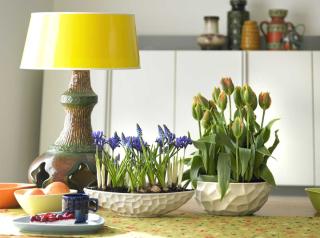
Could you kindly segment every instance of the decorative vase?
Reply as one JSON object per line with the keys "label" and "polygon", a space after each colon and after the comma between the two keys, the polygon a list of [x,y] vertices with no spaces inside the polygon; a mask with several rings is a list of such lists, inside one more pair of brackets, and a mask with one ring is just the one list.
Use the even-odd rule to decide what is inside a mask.
{"label": "decorative vase", "polygon": [[305,26],[302,24],[300,24],[295,26],[294,25],[293,29],[288,31],[287,35],[286,35],[283,40],[285,50],[300,50],[302,46],[303,41],[303,37],[305,30]]}
{"label": "decorative vase", "polygon": [[271,18],[271,22],[263,21],[260,24],[260,28],[262,32],[266,39],[267,44],[267,48],[270,50],[283,50],[284,48],[284,41],[283,43],[284,38],[288,33],[290,30],[294,29],[294,28],[293,24],[284,20],[287,15],[288,11],[284,9],[272,9],[268,11]]}
{"label": "decorative vase", "polygon": [[213,50],[220,49],[225,45],[226,41],[226,37],[222,35],[219,34],[219,17],[217,16],[205,16],[204,19],[205,23],[205,27],[204,34],[200,35],[197,39],[197,41],[202,50]]}
{"label": "decorative vase", "polygon": [[265,204],[268,199],[269,194],[272,188],[273,187],[265,182],[255,183],[230,183],[227,191],[225,195],[221,201],[220,189],[218,183],[214,182],[208,182],[198,181],[196,191],[195,193],[197,202],[210,214],[217,215],[229,215],[234,216],[251,215],[257,211]]}
{"label": "decorative vase", "polygon": [[110,211],[112,211],[122,216],[135,217],[155,217],[163,215],[177,209],[183,205],[193,197],[194,191],[188,191],[165,193],[125,193],[102,191],[85,188],[84,191],[87,194],[92,198],[97,198],[100,206]]}
{"label": "decorative vase", "polygon": [[248,20],[250,21],[245,21],[245,22],[242,29],[241,48],[241,49],[246,50],[256,50],[260,49],[260,36],[258,26],[256,21],[252,21]]}
{"label": "decorative vase", "polygon": [[245,21],[249,20],[250,16],[249,12],[245,10],[245,5],[246,7],[247,1],[245,0],[230,0],[230,3],[232,7],[232,10],[228,12],[228,17],[227,21],[228,29],[228,48],[234,50],[239,50],[241,46],[241,41],[242,27]]}

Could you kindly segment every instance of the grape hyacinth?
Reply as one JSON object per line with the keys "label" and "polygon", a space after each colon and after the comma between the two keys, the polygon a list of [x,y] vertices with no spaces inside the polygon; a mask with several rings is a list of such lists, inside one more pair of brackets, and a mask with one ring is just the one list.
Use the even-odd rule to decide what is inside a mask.
{"label": "grape hyacinth", "polygon": [[[100,189],[105,191],[109,189],[126,189],[130,192],[136,192],[147,191],[154,186],[160,188],[160,190],[167,191],[174,187],[182,189],[182,181],[184,169],[185,149],[192,142],[189,135],[178,137],[168,129],[167,125],[158,126],[158,136],[155,145],[150,145],[143,139],[143,131],[139,124],[136,124],[136,135],[132,136],[127,136],[122,132],[120,137],[116,132],[109,138],[105,138],[103,132],[99,131],[93,133],[93,137],[96,148],[96,154],[97,186]],[[121,146],[125,153],[124,157],[120,157],[121,153],[115,153],[116,149]],[[108,144],[109,150],[104,150],[104,144]],[[184,148],[182,156],[180,152]]]}
{"label": "grape hyacinth", "polygon": [[164,134],[166,138],[169,145],[173,144],[175,140],[175,134],[170,131],[167,127],[166,125],[163,125],[164,130]]}
{"label": "grape hyacinth", "polygon": [[107,139],[106,143],[109,145],[113,152],[117,147],[120,147],[120,144],[121,140],[117,133],[118,132],[115,132],[113,137],[111,137],[108,139]]}
{"label": "grape hyacinth", "polygon": [[143,133],[142,132],[141,126],[140,128],[139,124],[136,124],[136,128],[137,134],[138,137],[142,137]]}
{"label": "grape hyacinth", "polygon": [[102,131],[96,131],[92,133],[92,135],[94,142],[94,146],[95,144],[97,148],[101,150],[107,142],[106,139],[105,139]]}
{"label": "grape hyacinth", "polygon": [[137,150],[139,152],[143,152],[141,142],[142,141],[143,144],[146,149],[149,145],[145,142],[144,142],[141,137],[141,141],[140,141],[140,137],[130,136],[126,137],[122,132],[122,140],[121,138],[122,145],[128,148]]}
{"label": "grape hyacinth", "polygon": [[177,137],[175,143],[175,147],[178,149],[184,148],[184,150],[187,146],[192,144],[192,141],[190,137],[186,136],[181,136],[183,137]]}
{"label": "grape hyacinth", "polygon": [[165,141],[166,139],[165,134],[161,126],[159,124],[158,127],[158,133],[159,137],[154,141],[159,145],[157,146],[163,147],[163,145],[164,145],[166,141]]}

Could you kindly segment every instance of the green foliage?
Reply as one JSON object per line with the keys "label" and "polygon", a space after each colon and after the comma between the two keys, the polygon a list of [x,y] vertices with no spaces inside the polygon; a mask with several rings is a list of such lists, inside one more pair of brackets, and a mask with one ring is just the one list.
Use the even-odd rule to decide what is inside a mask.
{"label": "green foliage", "polygon": [[[272,125],[279,119],[273,119],[264,127],[264,123],[266,110],[270,108],[271,100],[269,93],[261,93],[259,97],[259,103],[255,92],[248,85],[234,87],[231,79],[227,78],[221,80],[222,89],[215,87],[212,96],[212,100],[205,99],[202,95],[198,94],[194,99],[193,107],[197,104],[197,115],[202,115],[194,118],[198,123],[200,138],[192,142],[198,150],[194,155],[191,161],[190,175],[184,177],[191,180],[194,187],[198,180],[207,181],[218,181],[221,193],[221,198],[223,198],[228,188],[230,182],[260,182],[264,181],[272,185],[276,185],[273,176],[267,165],[268,160],[279,143],[278,130],[274,132],[274,141],[269,148],[267,145],[270,139]],[[259,124],[255,111],[259,105],[263,115]],[[229,115],[228,121],[225,117],[225,111]],[[234,105],[234,112],[231,110]]]}

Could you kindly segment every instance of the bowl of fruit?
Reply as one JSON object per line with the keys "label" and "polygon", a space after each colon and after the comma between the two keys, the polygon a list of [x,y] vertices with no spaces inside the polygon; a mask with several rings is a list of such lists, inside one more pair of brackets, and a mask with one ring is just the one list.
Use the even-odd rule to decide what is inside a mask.
{"label": "bowl of fruit", "polygon": [[57,212],[62,210],[62,196],[66,194],[72,193],[76,193],[78,190],[70,190],[68,186],[61,182],[53,182],[43,189],[37,188],[25,189],[21,189],[14,192],[15,197],[18,202],[22,208],[27,214],[32,215],[38,214],[40,213]]}

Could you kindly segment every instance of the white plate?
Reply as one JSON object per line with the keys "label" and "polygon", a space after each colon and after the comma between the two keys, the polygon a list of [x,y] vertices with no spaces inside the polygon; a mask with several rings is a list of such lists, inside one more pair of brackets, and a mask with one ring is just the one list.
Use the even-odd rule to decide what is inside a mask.
{"label": "white plate", "polygon": [[88,220],[86,223],[78,224],[74,224],[74,220],[69,220],[53,222],[44,223],[36,222],[30,222],[30,216],[21,217],[13,220],[13,224],[18,227],[20,231],[24,232],[47,233],[71,234],[78,233],[76,234],[83,233],[92,233],[96,232],[102,228],[104,224],[104,218],[96,214],[91,214],[91,212],[88,216]]}

